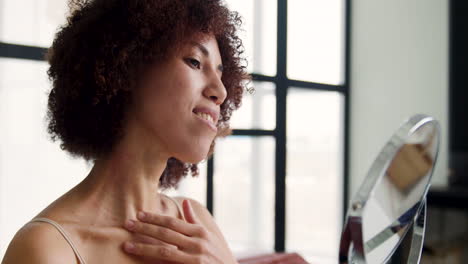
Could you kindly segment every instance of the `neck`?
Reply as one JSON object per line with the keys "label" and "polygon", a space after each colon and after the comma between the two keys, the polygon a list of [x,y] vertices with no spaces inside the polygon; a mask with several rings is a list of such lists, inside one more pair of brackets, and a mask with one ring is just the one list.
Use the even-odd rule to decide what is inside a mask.
{"label": "neck", "polygon": [[[87,220],[91,225],[120,226],[128,219],[136,219],[137,212],[141,210],[162,213],[163,207],[161,196],[158,191],[160,177],[164,170],[168,159],[167,155],[163,155],[154,148],[148,149],[143,148],[144,144],[134,142],[145,137],[133,137],[130,135],[120,142],[109,156],[104,159],[97,160],[88,176],[77,187],[76,194],[80,202],[77,211],[92,209],[96,212]],[[146,146],[154,146],[154,144],[146,144]],[[84,214],[90,216],[89,212]]]}

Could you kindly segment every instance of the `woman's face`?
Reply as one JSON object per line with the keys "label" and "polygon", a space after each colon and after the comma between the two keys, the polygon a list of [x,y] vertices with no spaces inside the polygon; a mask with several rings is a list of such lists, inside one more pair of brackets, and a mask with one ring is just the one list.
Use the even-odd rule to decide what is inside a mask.
{"label": "woman's face", "polygon": [[182,47],[165,61],[151,67],[145,75],[142,84],[135,93],[134,110],[132,114],[136,123],[144,132],[145,144],[157,144],[159,151],[184,162],[197,163],[206,157],[211,144],[217,133],[217,124],[220,113],[220,107],[227,95],[226,89],[221,81],[222,71],[222,63],[217,42],[212,35],[202,41],[187,41]]}

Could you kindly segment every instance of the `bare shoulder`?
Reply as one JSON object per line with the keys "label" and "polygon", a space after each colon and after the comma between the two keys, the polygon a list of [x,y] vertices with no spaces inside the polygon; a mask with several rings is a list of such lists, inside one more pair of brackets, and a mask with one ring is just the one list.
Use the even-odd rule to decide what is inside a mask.
{"label": "bare shoulder", "polygon": [[202,204],[196,200],[191,198],[179,196],[180,197],[174,197],[183,209],[183,202],[184,200],[188,200],[193,209],[194,209],[195,213],[200,220],[205,226],[205,228],[209,229],[209,230],[214,232],[218,235],[222,237],[223,237],[222,234],[213,217],[206,207]]}
{"label": "bare shoulder", "polygon": [[230,252],[232,259],[236,259],[235,258],[231,251],[227,242],[220,229],[216,223],[214,218],[204,205],[197,201],[193,199],[185,197],[174,197],[179,204],[181,205],[184,210],[183,201],[188,200],[194,211],[199,220],[203,223],[204,227],[209,231],[215,234],[226,249]]}
{"label": "bare shoulder", "polygon": [[[188,200],[190,204],[194,210],[196,214],[200,217],[204,218],[206,217],[211,219],[212,221],[213,219],[213,218],[211,214],[205,206],[196,200],[194,199],[182,196],[176,196],[178,197],[173,197],[178,203],[181,207],[182,209],[184,208],[183,203],[184,200]],[[200,219],[201,221],[206,220],[204,219]]]}
{"label": "bare shoulder", "polygon": [[59,263],[77,263],[77,261],[73,251],[59,232],[52,226],[50,224],[34,222],[26,224],[17,232],[7,248],[2,264],[31,263],[48,263],[52,264]]}

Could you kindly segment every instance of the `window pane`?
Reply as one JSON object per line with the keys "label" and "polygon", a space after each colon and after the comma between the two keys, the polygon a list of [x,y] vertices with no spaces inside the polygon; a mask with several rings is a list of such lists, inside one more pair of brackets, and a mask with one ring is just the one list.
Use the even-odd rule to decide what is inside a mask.
{"label": "window pane", "polygon": [[[47,65],[43,62],[33,62],[24,60],[0,59],[0,166],[0,259],[2,258],[9,243],[18,229],[54,200],[83,179],[89,171],[89,167],[81,160],[72,159],[61,150],[58,143],[52,143],[46,132],[45,116],[46,112],[47,94],[50,86],[46,73]],[[26,194],[29,199],[25,199]]]}
{"label": "window pane", "polygon": [[262,129],[271,130],[275,129],[276,123],[276,104],[275,87],[273,83],[263,82],[254,82],[255,91],[253,94],[245,93],[243,98],[242,105],[239,110],[233,113],[231,121],[231,127],[235,129]]}
{"label": "window pane", "polygon": [[274,167],[275,140],[271,137],[260,137],[232,136],[217,142],[214,160],[214,215],[233,252],[238,256],[252,252],[256,254],[260,252],[272,252],[274,248]]}
{"label": "window pane", "polygon": [[287,73],[289,78],[314,82],[332,84],[338,85],[343,83],[344,61],[344,0],[295,0],[293,1],[288,1],[288,66]]}
{"label": "window pane", "polygon": [[287,251],[298,252],[313,263],[336,263],[338,256],[339,237],[342,227],[342,213],[343,171],[342,166],[343,162],[343,97],[340,93],[291,88],[288,92],[287,105],[287,171],[286,186],[287,200],[286,243]]}
{"label": "window pane", "polygon": [[47,47],[51,45],[55,33],[59,25],[65,23],[66,13],[68,12],[67,1],[63,0],[0,0],[0,41],[14,43],[30,45]]}
{"label": "window pane", "polygon": [[277,11],[277,7],[276,3],[269,0],[226,0],[227,4],[230,10],[239,12],[243,19],[241,36],[246,52],[248,63],[248,71],[251,72],[272,76],[276,74],[276,67]]}
{"label": "window pane", "polygon": [[198,164],[199,171],[199,175],[193,178],[190,174],[183,178],[179,184],[178,189],[169,189],[164,191],[164,193],[170,196],[183,196],[188,197],[194,199],[202,204],[206,207],[206,197],[207,175],[207,162],[205,161]]}

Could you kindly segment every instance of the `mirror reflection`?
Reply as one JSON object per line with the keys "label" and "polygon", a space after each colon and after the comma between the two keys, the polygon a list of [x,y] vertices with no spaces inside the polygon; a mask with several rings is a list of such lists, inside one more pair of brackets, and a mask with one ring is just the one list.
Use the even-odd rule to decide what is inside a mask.
{"label": "mirror reflection", "polygon": [[437,152],[437,127],[432,123],[428,123],[410,132],[405,143],[400,147],[391,161],[388,162],[388,166],[377,183],[367,203],[363,213],[363,231],[364,249],[368,263],[382,263],[386,259],[399,243],[401,239],[408,230],[420,206],[420,202],[423,195],[429,182]]}

